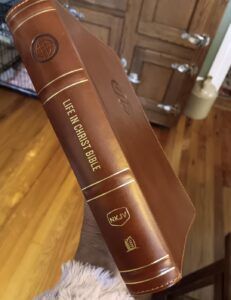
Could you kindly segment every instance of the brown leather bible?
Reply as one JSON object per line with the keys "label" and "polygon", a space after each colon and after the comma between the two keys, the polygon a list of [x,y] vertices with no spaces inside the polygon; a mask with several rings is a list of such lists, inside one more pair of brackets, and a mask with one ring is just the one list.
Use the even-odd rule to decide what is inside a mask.
{"label": "brown leather bible", "polygon": [[131,292],[135,294],[158,292],[173,285],[181,279],[182,263],[186,239],[194,216],[194,209],[182,185],[171,168],[167,159],[146,118],[140,103],[115,53],[83,28],[80,23],[57,2],[52,0],[25,0],[11,9],[6,18],[17,48],[29,73],[46,112],[74,171],[86,200],[90,206],[124,281]]}

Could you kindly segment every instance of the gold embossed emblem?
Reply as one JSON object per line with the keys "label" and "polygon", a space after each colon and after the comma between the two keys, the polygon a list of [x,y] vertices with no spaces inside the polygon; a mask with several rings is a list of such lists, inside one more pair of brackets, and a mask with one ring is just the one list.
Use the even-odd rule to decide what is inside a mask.
{"label": "gold embossed emblem", "polygon": [[31,51],[32,57],[38,62],[43,63],[48,61],[52,59],[56,54],[58,50],[58,43],[57,41],[52,35],[48,34],[41,34],[34,38],[33,42],[32,40]]}
{"label": "gold embossed emblem", "polygon": [[125,92],[124,92],[122,88],[116,80],[112,80],[111,83],[112,88],[117,97],[117,99],[121,106],[124,112],[129,115],[131,114],[131,106],[129,102],[128,97]]}
{"label": "gold embossed emblem", "polygon": [[127,237],[124,241],[125,246],[127,250],[127,252],[130,252],[134,250],[138,249],[138,248],[135,241],[132,237],[133,236],[128,236],[130,237]]}
{"label": "gold embossed emblem", "polygon": [[108,221],[111,226],[123,226],[127,223],[130,218],[130,215],[128,209],[126,207],[122,207],[113,210],[108,213],[107,212],[107,217]]}

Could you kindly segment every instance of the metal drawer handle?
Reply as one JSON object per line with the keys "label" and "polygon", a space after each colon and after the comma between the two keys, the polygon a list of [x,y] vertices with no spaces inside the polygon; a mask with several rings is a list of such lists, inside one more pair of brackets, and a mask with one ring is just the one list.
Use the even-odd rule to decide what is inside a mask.
{"label": "metal drawer handle", "polygon": [[136,84],[140,84],[141,82],[139,78],[139,75],[136,73],[132,72],[128,75],[128,79],[131,83]]}
{"label": "metal drawer handle", "polygon": [[70,13],[71,14],[76,18],[79,20],[84,20],[85,18],[85,14],[81,12],[75,8],[66,3],[65,5],[64,3],[64,7],[67,8],[67,9]]}
{"label": "metal drawer handle", "polygon": [[191,73],[191,75],[194,75],[198,73],[198,67],[196,65],[182,64],[176,63],[174,63],[171,65],[172,69],[173,69],[181,73]]}
{"label": "metal drawer handle", "polygon": [[[127,74],[128,78],[128,79],[131,83],[135,84],[139,84],[141,82],[139,78],[139,75],[137,73],[133,72],[131,72],[128,76]],[[128,72],[127,65],[128,67],[127,59],[125,57],[121,57],[120,61],[123,68],[126,74],[128,73]]]}
{"label": "metal drawer handle", "polygon": [[127,64],[127,59],[123,57],[120,59],[120,61],[122,66],[126,74],[128,72],[127,68],[128,62]]}
{"label": "metal drawer handle", "polygon": [[190,43],[199,47],[207,47],[210,43],[211,39],[208,35],[204,34],[189,34],[188,32],[184,32],[181,34],[181,38],[184,40],[186,40]]}
{"label": "metal drawer handle", "polygon": [[170,114],[176,115],[180,114],[181,110],[180,111],[180,106],[178,104],[174,105],[166,104],[158,104],[157,107],[161,110],[162,110],[167,113]]}

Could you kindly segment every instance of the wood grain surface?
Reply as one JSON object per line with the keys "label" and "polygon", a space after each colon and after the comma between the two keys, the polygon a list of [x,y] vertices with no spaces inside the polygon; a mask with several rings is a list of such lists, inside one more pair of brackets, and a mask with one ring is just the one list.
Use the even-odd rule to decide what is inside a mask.
{"label": "wood grain surface", "polygon": [[36,100],[26,99],[22,96],[1,89],[0,97],[0,213],[0,300],[22,300],[31,299],[36,295],[49,288],[59,279],[61,264],[74,257],[78,244],[82,220],[82,196],[74,176],[49,123],[40,103]]}
{"label": "wood grain surface", "polygon": [[[173,168],[179,176],[182,182],[190,196],[196,208],[196,218],[191,231],[189,237],[186,247],[185,255],[184,274],[190,273],[224,257],[224,237],[226,233],[231,232],[231,138],[231,124],[230,122],[231,112],[223,109],[214,108],[207,119],[199,121],[193,121],[181,116],[177,126],[170,130],[155,127],[154,129],[162,144]],[[194,299],[204,300],[205,299],[213,299],[213,289],[209,287],[192,294]]]}

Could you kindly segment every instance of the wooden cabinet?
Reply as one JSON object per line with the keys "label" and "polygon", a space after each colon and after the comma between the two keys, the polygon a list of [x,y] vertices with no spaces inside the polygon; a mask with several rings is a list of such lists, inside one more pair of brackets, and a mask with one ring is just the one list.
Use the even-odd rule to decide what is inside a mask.
{"label": "wooden cabinet", "polygon": [[[120,57],[126,59],[128,74],[133,82],[137,93],[151,122],[161,124],[170,127],[176,123],[189,95],[209,47],[201,43],[195,44],[199,37],[202,39],[209,36],[212,40],[226,5],[226,0],[78,0],[73,0],[68,3],[79,10],[84,16],[82,20],[83,25],[91,32],[104,42],[114,48]],[[182,36],[183,33],[188,33],[188,36]]]}
{"label": "wooden cabinet", "polygon": [[[84,27],[101,40],[115,49],[115,51],[119,52],[121,38],[122,36],[123,22],[123,18],[109,14],[103,11],[94,10],[89,8],[81,7],[81,12],[84,16],[82,20]],[[103,1],[94,1],[97,2],[105,2]]]}

